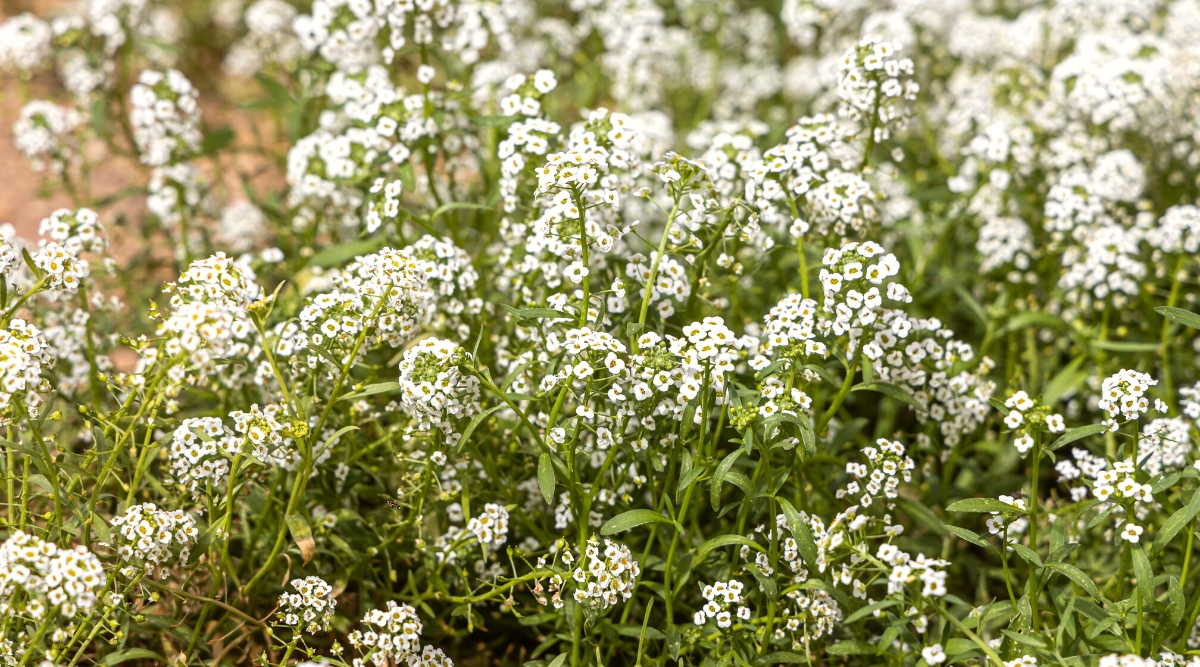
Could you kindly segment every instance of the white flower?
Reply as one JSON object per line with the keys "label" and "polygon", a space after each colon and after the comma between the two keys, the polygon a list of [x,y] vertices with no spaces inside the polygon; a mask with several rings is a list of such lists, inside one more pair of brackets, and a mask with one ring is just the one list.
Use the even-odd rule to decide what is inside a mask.
{"label": "white flower", "polygon": [[946,655],[941,644],[935,644],[922,649],[921,654],[925,661],[930,665],[936,665],[941,663],[946,660]]}
{"label": "white flower", "polygon": [[1121,537],[1131,543],[1138,543],[1141,535],[1144,531],[1144,529],[1136,524],[1131,523],[1126,523],[1121,532]]}

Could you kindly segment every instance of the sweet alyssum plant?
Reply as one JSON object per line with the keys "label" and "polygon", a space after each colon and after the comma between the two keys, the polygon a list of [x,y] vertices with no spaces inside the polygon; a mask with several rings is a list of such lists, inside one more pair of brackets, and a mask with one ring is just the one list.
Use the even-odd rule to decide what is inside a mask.
{"label": "sweet alyssum plant", "polygon": [[0,661],[7,665],[638,665],[1173,666],[1200,663],[1200,578],[1192,561],[1200,509],[1197,253],[1199,249],[1196,4],[1193,0],[1102,2],[718,2],[462,0],[93,1],[55,16],[14,15],[0,25],[0,63],[22,105],[13,138],[63,209],[28,203],[19,227],[0,230],[0,530]]}

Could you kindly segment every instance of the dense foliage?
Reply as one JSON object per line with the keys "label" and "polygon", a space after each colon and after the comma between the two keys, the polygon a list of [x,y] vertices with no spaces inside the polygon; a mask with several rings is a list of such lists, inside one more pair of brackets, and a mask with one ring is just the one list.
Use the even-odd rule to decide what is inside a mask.
{"label": "dense foliage", "polygon": [[0,66],[22,104],[14,141],[63,207],[42,220],[37,239],[0,229],[0,538],[0,662],[10,666],[167,665],[816,665],[1171,666],[1200,663],[1200,570],[1192,561],[1200,509],[1200,316],[1194,314],[1200,250],[1200,3],[1196,0],[568,0],[91,0],[56,16],[13,15],[0,25]]}

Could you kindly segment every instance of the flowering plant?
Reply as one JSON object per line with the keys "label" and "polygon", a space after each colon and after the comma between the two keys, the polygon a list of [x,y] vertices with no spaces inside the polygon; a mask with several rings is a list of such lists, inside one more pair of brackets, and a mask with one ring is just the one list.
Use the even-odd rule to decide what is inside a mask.
{"label": "flowering plant", "polygon": [[0,229],[0,657],[8,667],[139,664],[379,667],[447,665],[759,667],[772,664],[1035,667],[1200,666],[1200,451],[1200,207],[1200,4],[1194,0],[780,0],[195,0],[88,0],[45,16],[23,13],[0,21],[0,71],[14,100],[13,141],[42,190]]}

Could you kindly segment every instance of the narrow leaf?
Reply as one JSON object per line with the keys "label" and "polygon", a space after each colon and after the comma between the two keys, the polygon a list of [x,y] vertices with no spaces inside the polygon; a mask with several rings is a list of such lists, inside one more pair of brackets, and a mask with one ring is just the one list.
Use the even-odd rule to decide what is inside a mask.
{"label": "narrow leaf", "polygon": [[305,565],[311,561],[315,551],[315,541],[310,527],[304,516],[297,514],[286,514],[285,520],[293,539],[299,548]]}
{"label": "narrow leaf", "polygon": [[544,452],[539,456],[538,469],[538,483],[542,496],[548,505],[554,505],[552,500],[556,483],[556,477],[551,456],[548,452]]}
{"label": "narrow leaf", "polygon": [[617,534],[636,527],[650,523],[663,523],[674,525],[674,520],[654,510],[640,509],[627,511],[612,518],[605,522],[601,528],[601,534],[607,536]]}

